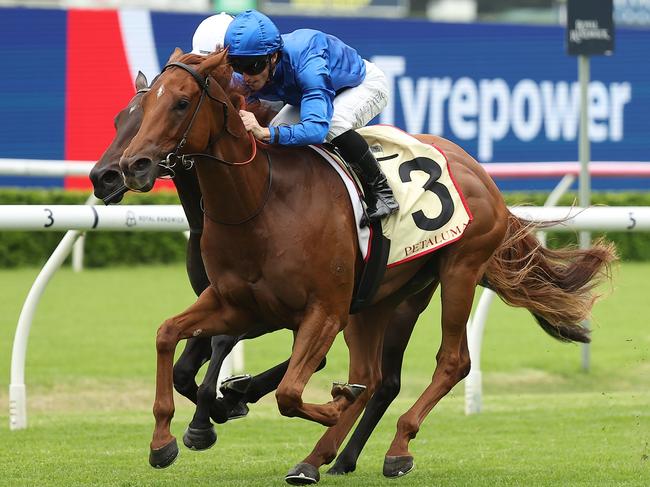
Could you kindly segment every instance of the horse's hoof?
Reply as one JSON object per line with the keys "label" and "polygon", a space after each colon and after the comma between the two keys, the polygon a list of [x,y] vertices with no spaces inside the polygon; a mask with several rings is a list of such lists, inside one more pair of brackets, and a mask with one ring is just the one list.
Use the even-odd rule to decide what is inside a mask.
{"label": "horse's hoof", "polygon": [[354,472],[356,468],[356,463],[347,463],[343,461],[339,461],[338,458],[334,465],[329,469],[325,472],[329,475],[343,475]]}
{"label": "horse's hoof", "polygon": [[407,455],[405,456],[386,456],[385,459],[383,469],[383,476],[390,478],[396,478],[404,476],[413,470],[414,466],[413,456]]}
{"label": "horse's hoof", "polygon": [[231,392],[243,395],[249,387],[252,377],[248,374],[238,375],[229,377],[223,380],[221,383],[219,390],[224,396]]}
{"label": "horse's hoof", "polygon": [[286,482],[292,485],[305,485],[316,484],[320,480],[319,469],[310,464],[306,463],[299,463],[290,470],[285,477]]}
{"label": "horse's hoof", "polygon": [[229,411],[228,416],[228,420],[238,419],[247,416],[249,409],[245,402],[239,402]]}
{"label": "horse's hoof", "polygon": [[203,429],[188,427],[183,436],[183,442],[186,447],[192,450],[200,451],[209,449],[217,442],[217,435],[213,425],[208,428]]}
{"label": "horse's hoof", "polygon": [[179,451],[175,437],[171,442],[159,449],[150,449],[149,462],[152,467],[160,469],[168,467],[178,458]]}
{"label": "horse's hoof", "polygon": [[335,397],[339,395],[342,395],[351,402],[354,402],[366,389],[366,385],[356,384],[350,384],[346,383],[334,382],[331,392],[332,397]]}

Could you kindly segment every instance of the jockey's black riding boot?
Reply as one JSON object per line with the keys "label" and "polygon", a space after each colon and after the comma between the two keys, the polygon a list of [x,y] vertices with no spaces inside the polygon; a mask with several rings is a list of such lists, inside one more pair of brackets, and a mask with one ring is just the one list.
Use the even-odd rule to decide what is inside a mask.
{"label": "jockey's black riding boot", "polygon": [[386,177],[382,171],[372,152],[368,149],[362,157],[357,162],[363,175],[362,179],[366,182],[366,191],[370,191],[369,198],[373,204],[369,204],[368,213],[368,217],[370,221],[380,220],[396,212],[400,208],[387,181]]}
{"label": "jockey's black riding boot", "polygon": [[[360,178],[366,194],[365,199],[367,205],[368,220],[373,221],[379,220],[397,211],[399,206],[387,181],[367,143],[360,134],[353,130],[349,130],[331,141],[339,150],[344,159],[354,168]],[[362,222],[363,227],[369,222]]]}

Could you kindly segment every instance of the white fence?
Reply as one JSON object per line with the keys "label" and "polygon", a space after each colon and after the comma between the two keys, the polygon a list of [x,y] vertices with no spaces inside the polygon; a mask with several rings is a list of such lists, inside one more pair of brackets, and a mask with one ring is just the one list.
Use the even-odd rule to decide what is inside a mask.
{"label": "white fence", "polygon": [[[32,287],[23,307],[17,327],[13,346],[11,366],[10,399],[10,426],[11,430],[27,428],[26,388],[24,379],[28,337],[35,308],[49,279],[64,261],[81,230],[179,231],[188,229],[182,206],[127,206],[97,207],[66,205],[35,205],[31,206],[7,205],[0,207],[0,229],[50,231],[72,228],[66,235],[48,261]],[[548,228],[557,231],[589,230],[650,231],[650,207],[615,207],[602,208],[596,207],[584,209],[572,207],[518,207],[510,209],[518,216],[539,221],[555,221],[569,218],[567,222]],[[471,413],[480,410],[481,390],[480,345],[490,300],[483,299],[487,292],[481,298],[477,312],[470,322],[468,331],[472,370],[466,381],[466,410]]]}
{"label": "white fence", "polygon": [[[35,206],[0,206],[0,229],[27,230],[69,230],[38,276],[27,297],[18,322],[12,355],[10,394],[10,429],[23,429],[27,426],[24,368],[28,336],[36,306],[50,278],[62,264],[77,239],[77,247],[82,248],[82,230],[173,231],[187,230],[187,222],[180,206],[132,206],[114,207],[33,205]],[[580,164],[576,162],[538,162],[533,163],[492,163],[482,165],[491,176],[499,178],[529,178],[558,177],[562,178],[548,198],[544,207],[527,207],[511,208],[514,213],[524,218],[541,221],[570,220],[552,229],[557,231],[650,231],[650,208],[640,207],[593,208],[585,209],[554,206],[575,181],[580,171]],[[482,389],[482,376],[480,366],[481,345],[489,308],[494,296],[492,291],[484,289],[474,314],[468,324],[468,340],[473,367],[465,382],[465,408],[467,415],[481,411]],[[0,175],[60,177],[68,175],[83,176],[88,174],[94,163],[86,161],[36,161],[20,159],[0,159]],[[605,161],[590,163],[590,172],[593,177],[650,177],[650,162],[613,162]],[[234,357],[234,369],[244,368],[241,342]],[[80,268],[81,250],[73,258],[76,268]],[[87,204],[91,205],[96,201],[92,197]]]}
{"label": "white fence", "polygon": [[[35,311],[42,295],[50,279],[61,266],[84,230],[127,231],[187,231],[188,225],[182,207],[175,205],[106,207],[100,206],[89,206],[97,201],[92,196],[87,206],[77,205],[0,205],[0,229],[5,230],[59,231],[68,230],[63,238],[35,280],[22,307],[15,333],[11,361],[11,374],[9,392],[10,429],[14,430],[27,428],[27,407],[25,377],[25,366],[28,339]],[[232,355],[223,364],[220,379],[230,374],[233,369],[243,368],[243,349],[239,343]]]}
{"label": "white fence", "polygon": [[[185,231],[189,228],[181,205],[133,205],[111,206],[55,205],[0,205],[0,230],[46,231],[81,230],[126,231]],[[541,222],[556,222],[560,220],[567,220],[548,227],[547,231],[650,231],[650,207],[540,207],[516,206],[509,209],[518,217]]]}

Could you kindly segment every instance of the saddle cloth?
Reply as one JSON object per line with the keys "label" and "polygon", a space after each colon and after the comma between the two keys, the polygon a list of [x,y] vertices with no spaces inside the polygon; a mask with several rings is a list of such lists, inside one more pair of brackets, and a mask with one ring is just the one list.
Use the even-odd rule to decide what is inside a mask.
{"label": "saddle cloth", "polygon": [[[400,207],[399,211],[381,222],[383,234],[391,242],[387,266],[398,265],[434,251],[459,239],[472,219],[471,213],[450,171],[445,155],[436,147],[422,143],[410,135],[392,126],[376,125],[362,128],[357,130],[367,141],[388,180],[390,186]],[[334,155],[319,146],[310,146],[330,163],[341,177],[348,190],[357,223],[357,233],[362,254],[366,260],[370,251],[370,229],[359,227],[363,211],[361,193],[352,176],[344,168],[344,164]]]}

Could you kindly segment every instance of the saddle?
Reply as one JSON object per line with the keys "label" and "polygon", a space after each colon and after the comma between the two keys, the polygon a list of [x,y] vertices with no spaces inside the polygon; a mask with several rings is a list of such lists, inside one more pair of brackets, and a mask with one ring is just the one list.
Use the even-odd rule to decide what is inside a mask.
{"label": "saddle", "polygon": [[445,155],[438,148],[424,143],[395,127],[381,125],[361,128],[357,131],[364,137],[380,165],[400,207],[398,212],[379,222],[372,224],[370,228],[360,228],[359,223],[364,211],[362,200],[363,190],[354,170],[331,146],[310,146],[332,165],[346,184],[357,220],[357,230],[360,248],[364,259],[364,269],[356,284],[351,313],[357,312],[372,301],[387,268],[419,258],[461,238],[467,226],[471,223],[472,215],[452,175]]}

